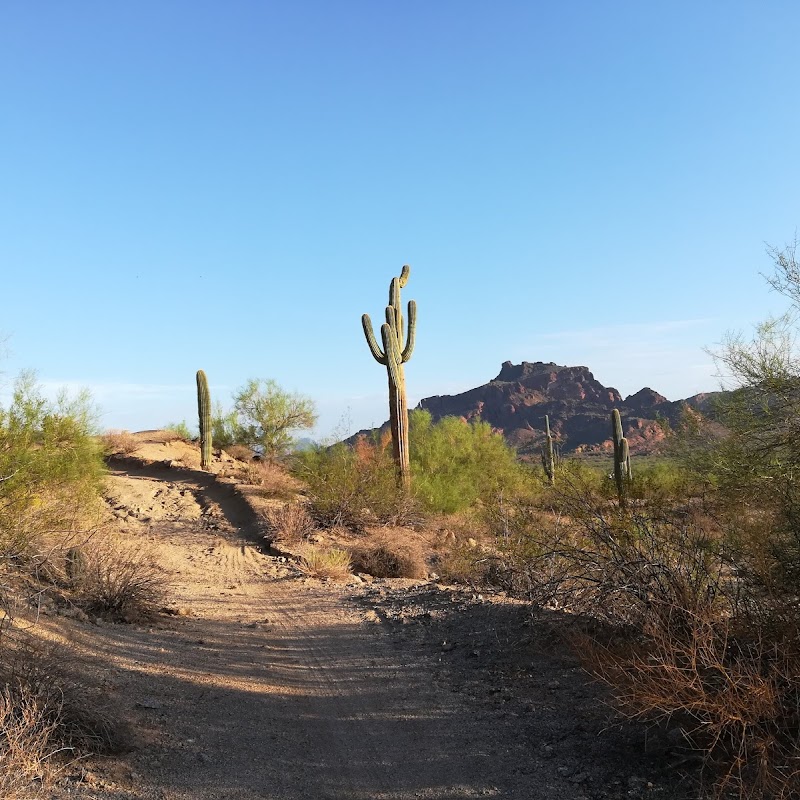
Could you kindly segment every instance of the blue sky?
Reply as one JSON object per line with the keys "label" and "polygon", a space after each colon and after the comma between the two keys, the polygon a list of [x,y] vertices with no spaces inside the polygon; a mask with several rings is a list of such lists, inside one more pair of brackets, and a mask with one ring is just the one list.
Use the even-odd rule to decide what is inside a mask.
{"label": "blue sky", "polygon": [[222,404],[250,377],[270,378],[314,398],[320,410],[319,435],[377,424],[386,419],[386,371],[372,360],[359,325],[362,312],[381,319],[391,277],[409,262],[412,275],[403,297],[419,303],[417,349],[406,371],[410,399],[465,390],[495,377],[502,361],[539,360],[588,365],[598,379],[627,395],[647,385],[674,399],[718,387],[712,360],[702,349],[786,306],[758,274],[770,270],[764,243],[781,246],[793,238],[800,219],[798,120],[800,4],[793,2],[415,2],[260,2],[165,0],[131,3],[0,2],[0,268],[5,303],[0,325],[7,351],[0,365],[5,389],[21,368],[35,368],[44,386],[88,386],[102,409],[102,426],[141,429],[196,416],[194,373],[202,367]]}

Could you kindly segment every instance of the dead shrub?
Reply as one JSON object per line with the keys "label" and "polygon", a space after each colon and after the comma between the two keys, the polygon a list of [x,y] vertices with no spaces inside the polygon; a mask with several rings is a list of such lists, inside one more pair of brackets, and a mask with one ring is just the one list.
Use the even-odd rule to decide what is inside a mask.
{"label": "dead shrub", "polygon": [[0,791],[3,797],[11,800],[44,796],[44,791],[50,782],[52,771],[51,763],[53,750],[58,749],[53,743],[55,736],[55,724],[43,711],[37,699],[28,693],[20,691],[14,692],[7,686],[0,689]]}
{"label": "dead shrub", "polygon": [[75,585],[75,591],[78,601],[84,605],[87,611],[121,621],[134,621],[151,617],[162,604],[164,589],[163,573],[152,550],[144,545],[128,542],[116,537],[94,540],[90,550],[84,554],[81,565],[81,573]]}
{"label": "dead shrub", "polygon": [[281,464],[266,461],[251,461],[241,468],[239,475],[239,480],[250,485],[258,486],[264,495],[279,498],[290,498],[296,496],[302,488],[302,483],[288,472]]}
{"label": "dead shrub", "polygon": [[399,540],[398,535],[384,534],[376,540],[351,548],[354,570],[366,573],[375,577],[398,578],[427,578],[428,570],[423,550],[419,542],[415,541]]}
{"label": "dead shrub", "polygon": [[680,724],[692,746],[702,753],[707,781],[716,796],[788,798],[797,796],[800,786],[800,732],[797,725],[800,706],[800,657],[796,637],[782,643],[770,642],[751,631],[736,631],[734,620],[672,607],[652,616],[646,635],[635,641],[626,638],[613,644],[598,642],[596,638],[579,635],[576,649],[589,670],[612,687],[618,706],[629,716],[653,721],[668,720]]}
{"label": "dead shrub", "polygon": [[306,573],[315,577],[343,580],[350,576],[352,567],[350,555],[347,551],[337,548],[331,548],[327,549],[313,546],[309,546],[304,549],[300,565]]}
{"label": "dead shrub", "polygon": [[231,444],[222,448],[230,457],[243,462],[248,463],[253,461],[254,454],[251,448],[242,444]]}
{"label": "dead shrub", "polygon": [[295,502],[289,502],[277,507],[271,507],[265,512],[267,521],[273,532],[276,539],[288,543],[297,543],[306,539],[313,534],[316,529],[315,524],[305,505]]}
{"label": "dead shrub", "polygon": [[126,430],[108,430],[101,438],[105,451],[110,455],[128,455],[136,451],[140,445],[135,435]]}
{"label": "dead shrub", "polygon": [[0,664],[0,792],[4,798],[33,799],[46,789],[62,765],[87,754],[120,752],[128,746],[130,735],[127,726],[105,702],[101,691],[78,677],[84,670],[81,663],[69,649],[59,645],[45,645],[28,634],[12,629],[3,635],[3,658]]}

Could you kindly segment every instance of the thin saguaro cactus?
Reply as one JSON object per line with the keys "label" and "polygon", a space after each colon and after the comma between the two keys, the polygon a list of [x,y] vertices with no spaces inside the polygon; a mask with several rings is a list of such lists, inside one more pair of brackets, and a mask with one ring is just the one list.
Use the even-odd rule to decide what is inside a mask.
{"label": "thin saguaro cactus", "polygon": [[551,485],[555,483],[556,459],[554,454],[553,439],[550,429],[548,415],[545,415],[546,438],[542,448],[542,462],[545,473]]}
{"label": "thin saguaro cactus", "polygon": [[405,321],[401,309],[400,291],[407,283],[411,267],[404,265],[399,276],[392,279],[389,292],[389,303],[385,310],[386,321],[381,327],[382,350],[373,332],[372,323],[368,314],[362,315],[362,325],[369,349],[377,362],[387,368],[389,391],[389,404],[393,454],[399,486],[407,491],[410,487],[409,428],[405,381],[403,364],[410,359],[415,345],[416,323],[416,303],[412,299],[408,304],[408,323],[407,334],[404,330]]}
{"label": "thin saguaro cactus", "polygon": [[203,370],[198,370],[196,375],[197,385],[201,456],[201,469],[208,469],[211,461],[212,445],[211,407],[210,394],[206,375]]}
{"label": "thin saguaro cactus", "polygon": [[620,506],[624,509],[627,503],[627,490],[631,477],[630,456],[628,442],[623,433],[621,419],[618,409],[612,409],[612,433],[614,456],[614,475]]}

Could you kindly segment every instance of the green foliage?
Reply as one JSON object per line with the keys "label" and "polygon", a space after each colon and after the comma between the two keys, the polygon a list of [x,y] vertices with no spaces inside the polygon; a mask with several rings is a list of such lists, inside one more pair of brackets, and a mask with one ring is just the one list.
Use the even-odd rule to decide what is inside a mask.
{"label": "green foliage", "polygon": [[182,420],[181,422],[171,422],[166,425],[164,429],[174,433],[179,437],[185,441],[192,441],[195,437],[192,431],[190,430],[186,421]]}
{"label": "green foliage", "polygon": [[383,442],[374,442],[361,437],[352,448],[341,442],[329,447],[317,446],[294,454],[294,473],[306,483],[312,514],[316,522],[324,527],[344,526],[357,531],[372,523],[400,524],[413,508],[407,496],[397,490],[394,463]]}
{"label": "green foliage", "polygon": [[221,448],[225,448],[241,442],[241,436],[238,421],[238,415],[234,409],[226,413],[220,403],[216,403],[214,409],[211,420],[212,437],[217,446]]}
{"label": "green foliage", "polygon": [[508,446],[502,436],[494,432],[489,424],[484,422],[467,423],[457,417],[445,417],[434,424],[429,411],[413,410],[410,415],[411,466],[414,479],[414,495],[427,511],[450,513],[464,510],[500,494],[519,491],[525,479],[525,472],[517,462],[514,450]]}
{"label": "green foliage", "polygon": [[212,447],[211,402],[207,378],[204,370],[198,370],[196,374],[200,438],[201,460],[201,469],[208,469],[211,463]]}
{"label": "green foliage", "polygon": [[[234,406],[235,422],[229,421],[237,443],[244,444],[261,451],[268,459],[285,455],[295,441],[291,432],[312,428],[317,420],[314,401],[300,394],[283,390],[273,379],[263,380],[251,379],[234,394]],[[223,416],[223,425],[228,423]]]}
{"label": "green foliage", "polygon": [[10,404],[0,410],[0,551],[6,555],[23,556],[44,532],[54,530],[67,531],[76,526],[98,496],[103,471],[102,446],[96,435],[95,412],[87,392],[83,392],[72,398],[63,393],[53,402],[43,397],[32,373],[23,373],[16,382]]}

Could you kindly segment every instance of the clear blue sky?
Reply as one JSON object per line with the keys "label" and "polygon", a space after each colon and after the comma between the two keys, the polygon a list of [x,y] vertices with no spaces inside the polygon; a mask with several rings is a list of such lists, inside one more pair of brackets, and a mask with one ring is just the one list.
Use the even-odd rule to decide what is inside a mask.
{"label": "clear blue sky", "polygon": [[481,2],[466,0],[227,2],[148,0],[130,3],[5,0],[0,5],[0,258],[4,389],[22,367],[36,369],[44,385],[88,386],[102,409],[103,426],[138,429],[196,417],[194,371],[206,369],[215,398],[224,401],[250,377],[269,377],[318,401],[321,436],[341,422],[351,431],[386,419],[386,371],[372,360],[361,332],[360,315],[382,318],[390,278],[407,262],[413,267],[403,300],[415,298],[419,308],[417,349],[406,370],[409,399],[464,390],[493,378],[505,359],[589,365],[598,379],[628,395],[646,384],[674,399],[718,386],[706,347],[786,306],[758,274],[770,270],[764,242],[782,246],[800,223],[799,63],[800,4],[793,2]]}

